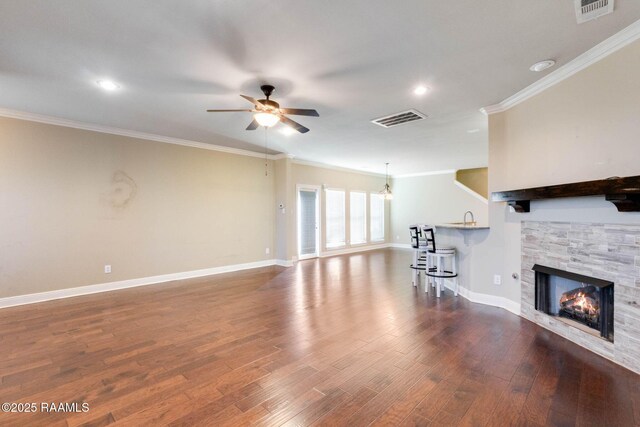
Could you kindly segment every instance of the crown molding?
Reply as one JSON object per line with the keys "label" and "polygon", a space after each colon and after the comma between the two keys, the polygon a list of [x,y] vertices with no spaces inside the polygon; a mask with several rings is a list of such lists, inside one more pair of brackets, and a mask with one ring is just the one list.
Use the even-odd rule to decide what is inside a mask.
{"label": "crown molding", "polygon": [[280,154],[272,155],[271,154],[271,159],[274,160],[289,159],[293,159],[295,156],[291,154],[283,153],[278,153]]}
{"label": "crown molding", "polygon": [[480,109],[481,112],[488,115],[505,111],[540,93],[610,55],[611,54],[634,42],[640,38],[640,19],[632,24],[595,46],[554,71],[508,98],[495,105],[487,106]]}
{"label": "crown molding", "polygon": [[418,177],[425,176],[439,175],[446,174],[452,174],[456,172],[458,170],[454,169],[448,169],[446,170],[431,171],[425,172],[416,173],[397,175],[393,175],[392,177],[393,179],[404,178]]}
{"label": "crown molding", "polygon": [[360,170],[343,167],[317,162],[307,160],[299,159],[293,159],[291,163],[302,165],[321,168],[339,171],[343,172],[354,173],[371,176],[380,177],[384,178],[387,175],[377,173],[364,171]]}
{"label": "crown molding", "polygon": [[[145,140],[154,141],[214,151],[252,157],[265,158],[265,154],[257,152],[195,141],[124,129],[59,118],[51,116],[44,115],[3,108],[0,108],[0,117],[4,117],[59,126],[127,137]],[[271,160],[276,160],[288,156],[287,154],[281,153],[274,155],[267,155],[266,157]]]}
{"label": "crown molding", "polygon": [[488,115],[501,112],[506,110],[502,104],[494,104],[496,105],[487,106],[480,109],[480,112],[486,115]]}

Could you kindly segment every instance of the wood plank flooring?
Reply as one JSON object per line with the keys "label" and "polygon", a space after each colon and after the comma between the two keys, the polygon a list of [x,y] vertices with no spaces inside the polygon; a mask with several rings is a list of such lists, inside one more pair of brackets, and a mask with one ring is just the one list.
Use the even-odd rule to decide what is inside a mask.
{"label": "wood plank flooring", "polygon": [[0,426],[193,425],[214,426],[267,425],[360,426],[370,425],[553,426],[640,426],[640,377],[502,309],[472,303],[447,291],[441,299],[411,287],[410,252],[390,249],[301,262],[291,268],[272,267],[0,310],[0,402],[88,402],[89,412],[0,413]]}

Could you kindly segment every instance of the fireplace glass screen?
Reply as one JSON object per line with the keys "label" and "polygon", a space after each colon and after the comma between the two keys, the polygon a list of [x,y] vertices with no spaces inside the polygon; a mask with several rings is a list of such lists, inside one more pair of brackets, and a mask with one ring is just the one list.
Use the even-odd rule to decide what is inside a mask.
{"label": "fireplace glass screen", "polygon": [[551,276],[549,280],[550,296],[550,310],[549,314],[576,320],[594,329],[599,330],[600,316],[600,309],[599,305],[600,297],[599,293],[601,289],[592,285],[556,276]]}
{"label": "fireplace glass screen", "polygon": [[613,283],[599,279],[581,275],[536,264],[533,269],[536,273],[536,294],[535,309],[543,312],[593,335],[599,336],[613,342]]}

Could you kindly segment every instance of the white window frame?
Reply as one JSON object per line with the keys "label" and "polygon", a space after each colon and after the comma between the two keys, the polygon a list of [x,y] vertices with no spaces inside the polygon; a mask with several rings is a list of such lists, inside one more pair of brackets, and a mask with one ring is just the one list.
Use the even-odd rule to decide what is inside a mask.
{"label": "white window frame", "polygon": [[[325,195],[324,206],[324,218],[325,228],[324,245],[327,250],[332,250],[346,247],[347,245],[346,212],[346,203],[347,191],[342,188],[325,188],[324,197]],[[328,218],[327,211],[328,201],[327,192],[330,191],[343,192],[344,201],[343,204],[343,227],[344,229],[343,242],[338,244],[328,244],[326,232],[328,230],[327,219]]]}
{"label": "white window frame", "polygon": [[[367,191],[362,190],[354,190],[349,192],[349,242],[351,246],[359,246],[366,245],[368,242],[369,230],[368,225],[369,227],[368,214],[369,210],[368,206],[369,204],[368,195]],[[352,211],[353,213],[351,195],[355,193],[363,195],[364,199],[364,239],[363,241],[354,243],[352,231],[353,233]]]}
{"label": "white window frame", "polygon": [[[384,242],[386,239],[386,204],[384,199],[377,193],[372,192],[368,194],[370,198],[369,205],[369,216],[370,220],[369,224],[369,234],[370,242]],[[372,231],[373,223],[372,217],[373,211],[371,204],[372,204],[373,198],[381,199],[382,203],[382,238],[374,239]]]}

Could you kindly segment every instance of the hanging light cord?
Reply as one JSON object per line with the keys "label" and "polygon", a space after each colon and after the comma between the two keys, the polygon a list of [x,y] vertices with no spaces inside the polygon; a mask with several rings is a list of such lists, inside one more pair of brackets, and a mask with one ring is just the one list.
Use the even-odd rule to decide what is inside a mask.
{"label": "hanging light cord", "polygon": [[386,163],[386,174],[385,172],[386,177],[386,181],[385,190],[386,192],[390,192],[389,177],[388,171],[388,167],[389,163]]}

